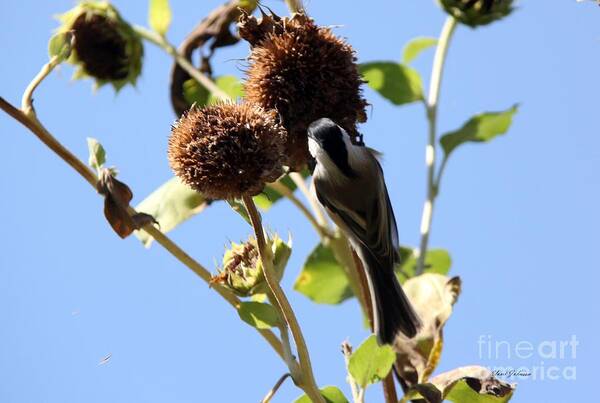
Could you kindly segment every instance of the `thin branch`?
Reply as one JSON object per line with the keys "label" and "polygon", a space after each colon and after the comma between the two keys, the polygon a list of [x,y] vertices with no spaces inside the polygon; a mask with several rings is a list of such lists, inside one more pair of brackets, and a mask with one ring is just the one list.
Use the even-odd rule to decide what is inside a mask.
{"label": "thin branch", "polygon": [[287,378],[291,376],[291,374],[290,373],[286,373],[281,377],[273,387],[262,400],[261,403],[269,403],[278,390]]}
{"label": "thin branch", "polygon": [[[18,109],[0,97],[0,108],[20,123],[26,127],[50,149],[77,172],[95,189],[98,179],[94,171],[93,171],[53,137],[37,120],[26,116],[24,112]],[[152,225],[146,225],[143,229],[176,258],[195,273],[208,284],[212,276],[209,271],[191,257],[169,238],[163,233]],[[259,330],[259,332],[271,346],[279,356],[283,358],[283,352],[281,343],[274,333],[269,330]],[[227,301],[231,305],[237,310],[240,305],[240,300],[225,288],[219,286],[213,285],[213,289]],[[135,210],[130,206],[128,210],[130,214],[136,214]]]}
{"label": "thin branch", "polygon": [[450,42],[457,23],[455,17],[449,16],[446,21],[442,29],[435,54],[431,76],[429,95],[426,102],[427,116],[429,124],[428,141],[426,148],[427,186],[427,194],[423,209],[420,232],[421,236],[416,272],[417,275],[422,274],[425,267],[425,259],[429,241],[435,199],[437,195],[435,183],[436,134],[437,130],[437,109],[445,61]]}
{"label": "thin branch", "polygon": [[329,233],[329,230],[321,226],[310,211],[294,194],[288,187],[279,182],[275,182],[268,185],[270,187],[281,194],[287,198],[300,210],[313,226],[321,238],[332,237],[333,235]]}
{"label": "thin branch", "polygon": [[224,101],[231,101],[231,97],[217,86],[211,79],[197,69],[183,56],[178,52],[176,48],[163,37],[156,33],[140,26],[134,26],[135,32],[143,38],[156,45],[164,50],[173,57],[177,64],[189,74],[193,78],[214,95]]}
{"label": "thin branch", "polygon": [[323,227],[329,229],[328,221],[324,214],[323,210],[307,186],[305,180],[302,175],[296,172],[291,172],[289,175],[290,177],[296,185],[298,189],[302,192],[309,203],[316,217],[318,223]]}
{"label": "thin branch", "polygon": [[251,196],[243,196],[243,201],[251,221],[254,230],[265,279],[274,299],[273,304],[289,327],[297,349],[302,377],[301,379],[294,379],[297,385],[302,388],[310,399],[314,402],[325,402],[320,393],[313,374],[309,353],[299,324],[291,306],[274,273],[272,258],[272,254],[267,245],[260,215]]}

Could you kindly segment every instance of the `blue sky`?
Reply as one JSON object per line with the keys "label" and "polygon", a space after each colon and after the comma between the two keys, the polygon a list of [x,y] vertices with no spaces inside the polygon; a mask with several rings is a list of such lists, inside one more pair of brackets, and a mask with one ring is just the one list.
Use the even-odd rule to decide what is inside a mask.
{"label": "blue sky", "polygon": [[[521,107],[508,134],[489,144],[467,145],[456,151],[448,167],[434,217],[432,246],[449,249],[453,259],[452,273],[463,278],[463,293],[445,330],[445,347],[438,372],[469,364],[539,368],[576,368],[576,380],[520,379],[514,402],[589,401],[597,356],[598,266],[595,254],[598,248],[600,143],[597,111],[600,91],[600,10],[595,4],[571,1],[521,2],[511,18],[476,31],[460,26],[451,47],[441,96],[440,131],[457,129],[471,115],[487,110],[502,110],[519,101]],[[194,275],[156,245],[146,251],[134,237],[122,241],[109,228],[101,213],[102,199],[19,124],[0,114],[1,157],[0,245],[0,402],[137,402],[258,401],[286,369],[252,328],[241,323],[231,308]],[[166,143],[174,117],[168,101],[169,58],[152,45],[146,45],[143,75],[136,89],[126,88],[117,96],[107,87],[93,94],[90,82],[71,82],[72,68],[63,67],[44,82],[34,97],[40,118],[62,142],[84,160],[87,156],[85,137],[96,137],[106,146],[109,164],[118,166],[121,178],[133,188],[136,203],[171,176],[166,157]],[[372,106],[368,122],[361,127],[368,145],[385,151],[385,172],[403,244],[416,245],[425,184],[424,155],[426,128],[422,105],[395,107],[367,88],[365,94]],[[336,384],[348,393],[339,345],[346,338],[357,346],[366,336],[354,301],[333,307],[316,305],[290,289],[317,237],[288,202],[280,203],[264,216],[268,227],[294,237],[294,250],[283,282],[303,326],[320,385]],[[433,1],[376,1],[365,3],[311,0],[307,7],[319,24],[331,25],[357,49],[359,61],[400,60],[403,44],[417,35],[437,36],[445,17]],[[73,6],[73,0],[24,1],[0,3],[0,40],[4,54],[0,69],[0,95],[17,104],[26,85],[46,60],[47,39],[57,23],[50,17]],[[251,229],[224,205],[218,204],[173,231],[172,237],[208,268],[215,269],[228,240],[242,240]],[[168,37],[176,43],[220,1],[171,1],[175,19]],[[576,355],[553,359],[538,351],[528,360],[513,354],[519,340],[538,346],[573,338],[578,340]],[[248,53],[245,43],[220,53],[214,66],[218,73],[242,76],[240,59]],[[134,23],[146,23],[146,2],[114,1],[125,17]],[[478,342],[482,339],[507,342],[514,348],[509,357],[504,347],[497,358],[479,355]],[[415,62],[427,83],[432,55],[430,50]],[[289,402],[301,393],[288,381],[276,401]],[[382,401],[378,386],[369,393],[370,402]],[[271,0],[267,4],[284,13],[282,3]],[[109,353],[113,356],[106,365],[97,365]]]}

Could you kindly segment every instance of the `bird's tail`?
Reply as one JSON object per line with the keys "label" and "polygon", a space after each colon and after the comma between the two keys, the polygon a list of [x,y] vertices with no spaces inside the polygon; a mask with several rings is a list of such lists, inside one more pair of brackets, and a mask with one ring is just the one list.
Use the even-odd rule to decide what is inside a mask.
{"label": "bird's tail", "polygon": [[382,267],[367,249],[363,248],[359,254],[364,264],[367,277],[373,305],[374,321],[374,330],[380,344],[392,344],[399,333],[403,333],[406,337],[411,338],[415,336],[421,325],[421,323],[410,302],[401,287],[394,272],[393,267]]}

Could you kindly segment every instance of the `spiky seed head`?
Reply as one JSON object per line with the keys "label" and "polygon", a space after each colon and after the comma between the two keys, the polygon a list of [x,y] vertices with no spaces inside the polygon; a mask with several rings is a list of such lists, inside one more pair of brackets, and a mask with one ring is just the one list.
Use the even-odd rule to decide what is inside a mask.
{"label": "spiky seed head", "polygon": [[503,18],[512,12],[513,8],[513,0],[440,0],[443,7],[448,13],[456,18],[460,22],[473,28],[479,26],[486,25]]}
{"label": "spiky seed head", "polygon": [[213,199],[232,199],[244,196],[254,196],[262,191],[266,183],[272,182],[282,175],[285,161],[284,149],[287,136],[285,129],[278,123],[275,111],[267,111],[254,103],[234,104],[226,103],[199,108],[194,106],[173,125],[168,147],[168,156],[171,168],[182,181],[208,198]]}
{"label": "spiky seed head", "polygon": [[[247,297],[258,294],[262,294],[267,291],[267,287],[259,254],[256,238],[250,237],[246,242],[239,244],[232,242],[230,248],[224,253],[222,267],[217,275],[212,278],[212,283],[216,283],[221,284],[233,291],[235,294],[241,297]],[[282,278],[285,267],[291,253],[290,245],[276,235],[267,240],[267,246],[270,247],[273,258],[273,267],[278,281]]]}
{"label": "spiky seed head", "polygon": [[365,109],[367,102],[362,98],[361,86],[363,82],[357,68],[355,52],[349,44],[334,35],[329,28],[317,26],[314,21],[302,13],[298,13],[289,18],[281,18],[274,15],[265,15],[259,20],[252,16],[243,14],[238,25],[240,36],[249,42],[252,47],[245,85],[246,99],[262,106],[267,109],[275,109],[280,115],[282,122],[289,134],[286,149],[288,164],[293,170],[298,170],[305,166],[308,157],[307,136],[307,128],[310,123],[322,117],[329,117],[343,127],[354,137],[358,137],[356,123],[366,121]]}
{"label": "spiky seed head", "polygon": [[128,83],[134,84],[141,72],[143,49],[141,40],[128,23],[122,19],[116,8],[107,2],[99,1],[84,1],[59,17],[62,23],[58,30],[60,32],[72,32],[74,36],[74,47],[69,62],[77,67],[74,78],[82,78],[89,77],[94,79],[97,87],[110,83],[118,90]]}

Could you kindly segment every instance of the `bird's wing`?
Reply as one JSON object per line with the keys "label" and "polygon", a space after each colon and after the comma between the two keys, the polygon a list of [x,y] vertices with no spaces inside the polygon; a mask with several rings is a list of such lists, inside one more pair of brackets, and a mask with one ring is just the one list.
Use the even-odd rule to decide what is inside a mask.
{"label": "bird's wing", "polygon": [[319,190],[318,186],[315,187],[315,192],[320,203],[338,217],[344,225],[346,230],[350,231],[354,238],[367,248],[380,264],[391,268],[398,259],[398,238],[395,219],[380,166],[374,159],[380,174],[376,180],[376,192],[365,192],[360,196],[366,196],[362,209],[350,209],[334,200],[327,199]]}

